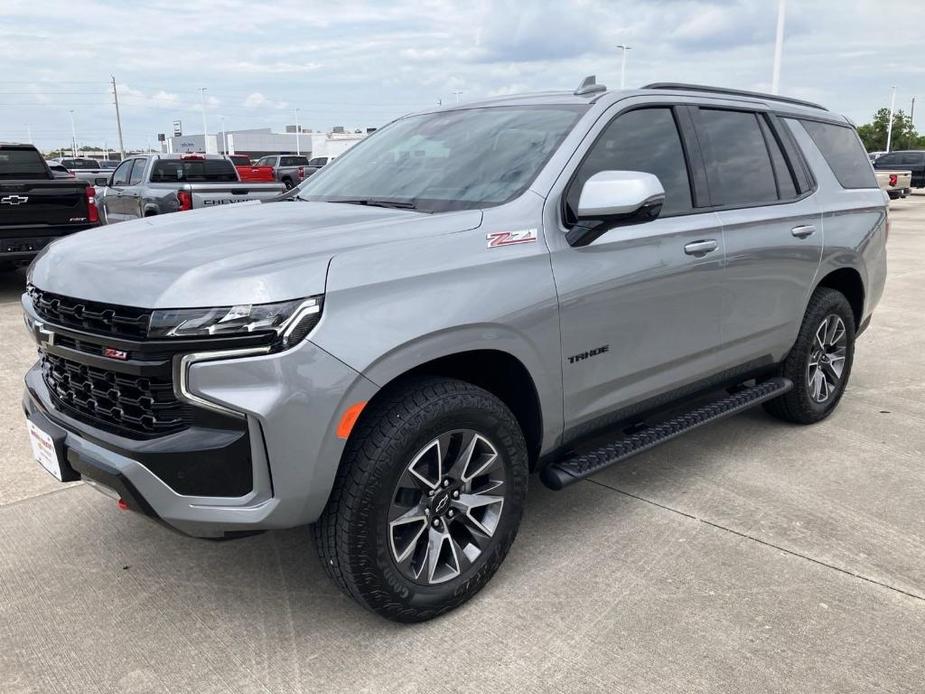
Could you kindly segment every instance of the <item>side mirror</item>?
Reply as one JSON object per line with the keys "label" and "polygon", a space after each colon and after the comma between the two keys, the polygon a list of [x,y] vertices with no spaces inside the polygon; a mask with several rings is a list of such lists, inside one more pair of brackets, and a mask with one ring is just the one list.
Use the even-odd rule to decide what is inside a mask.
{"label": "side mirror", "polygon": [[95,177],[94,181],[94,185],[102,187],[106,187],[111,185],[111,179],[108,177]]}
{"label": "side mirror", "polygon": [[577,213],[578,221],[566,236],[568,243],[574,247],[587,245],[607,231],[616,227],[642,223],[654,220],[659,216],[665,197],[665,191],[658,178],[650,173],[631,171],[602,171],[590,177],[585,183],[580,194]]}

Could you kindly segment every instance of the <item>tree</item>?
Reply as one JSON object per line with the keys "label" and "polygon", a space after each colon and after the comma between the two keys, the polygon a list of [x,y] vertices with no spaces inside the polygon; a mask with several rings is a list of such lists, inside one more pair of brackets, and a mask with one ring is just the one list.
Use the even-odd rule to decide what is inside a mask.
{"label": "tree", "polygon": [[[910,117],[900,110],[894,113],[892,136],[890,148],[895,150],[925,148],[925,136],[920,136],[917,132]],[[887,133],[889,121],[889,108],[881,108],[875,114],[872,122],[859,127],[858,132],[868,152],[886,151],[887,145]]]}

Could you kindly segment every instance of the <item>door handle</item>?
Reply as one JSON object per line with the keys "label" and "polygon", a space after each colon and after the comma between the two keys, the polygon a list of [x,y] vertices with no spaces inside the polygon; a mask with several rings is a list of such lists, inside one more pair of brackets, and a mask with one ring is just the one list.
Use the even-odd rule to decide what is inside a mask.
{"label": "door handle", "polygon": [[802,239],[802,238],[806,238],[812,235],[816,232],[816,227],[813,225],[803,225],[792,228],[791,232],[794,237]]}
{"label": "door handle", "polygon": [[689,255],[700,256],[705,255],[717,249],[718,245],[717,241],[711,239],[709,240],[702,240],[689,243],[684,246],[684,252]]}

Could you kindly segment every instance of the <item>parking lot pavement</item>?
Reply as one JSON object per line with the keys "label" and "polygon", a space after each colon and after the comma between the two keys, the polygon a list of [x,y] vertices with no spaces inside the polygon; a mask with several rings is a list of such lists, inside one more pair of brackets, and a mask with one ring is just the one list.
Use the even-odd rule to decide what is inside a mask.
{"label": "parking lot pavement", "polygon": [[343,597],[324,576],[305,528],[216,544],[182,537],[116,508],[112,501],[82,484],[60,486],[31,461],[19,407],[21,375],[34,355],[18,315],[22,274],[0,277],[0,345],[9,365],[0,374],[0,686],[3,692],[281,692],[356,691],[681,692],[701,691],[922,692],[925,681],[925,383],[921,368],[925,331],[925,195],[894,203],[888,288],[872,325],[858,345],[851,386],[838,412],[821,425],[802,429],[778,423],[755,411],[698,431],[557,494],[534,483],[523,528],[505,565],[479,597],[443,619],[411,627],[384,622]]}

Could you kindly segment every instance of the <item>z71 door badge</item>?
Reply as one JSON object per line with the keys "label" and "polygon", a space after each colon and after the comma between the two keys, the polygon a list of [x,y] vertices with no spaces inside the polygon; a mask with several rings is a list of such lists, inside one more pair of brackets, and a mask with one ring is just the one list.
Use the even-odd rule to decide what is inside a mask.
{"label": "z71 door badge", "polygon": [[486,235],[488,249],[512,245],[527,243],[534,243],[537,239],[537,229],[528,229],[524,230],[495,232]]}

